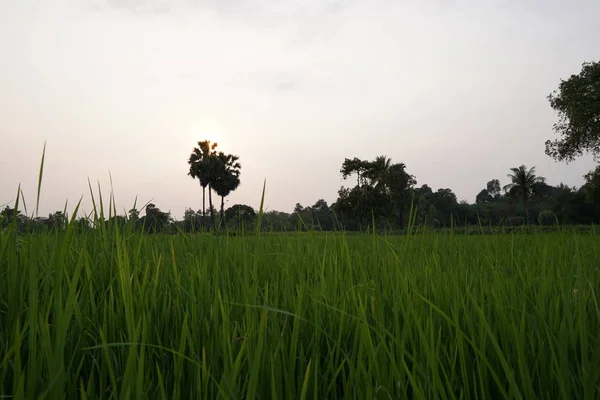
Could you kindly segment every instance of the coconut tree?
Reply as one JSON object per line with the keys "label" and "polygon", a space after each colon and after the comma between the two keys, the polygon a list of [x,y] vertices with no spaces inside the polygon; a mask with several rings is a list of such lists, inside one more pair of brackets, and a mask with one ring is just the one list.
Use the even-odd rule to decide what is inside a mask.
{"label": "coconut tree", "polygon": [[504,186],[504,190],[510,197],[517,198],[523,201],[523,206],[525,210],[527,221],[529,224],[529,216],[528,203],[531,198],[535,196],[541,184],[545,182],[545,178],[543,177],[536,176],[535,171],[535,166],[528,169],[524,164],[519,167],[511,168],[512,173],[507,175],[511,179],[511,183]]}
{"label": "coconut tree", "polygon": [[240,173],[241,165],[238,161],[240,157],[233,155],[227,155],[220,151],[216,157],[216,162],[215,179],[212,186],[215,191],[221,198],[221,207],[220,212],[222,221],[224,217],[224,198],[229,195],[232,191],[236,190],[240,183]]}
{"label": "coconut tree", "polygon": [[386,178],[392,165],[392,159],[384,155],[376,156],[375,160],[369,163],[368,169],[365,174],[365,177],[369,179],[374,187],[378,189],[382,189],[385,191],[386,182]]}
{"label": "coconut tree", "polygon": [[198,147],[194,148],[188,160],[189,168],[188,175],[195,179],[198,179],[203,191],[202,210],[203,219],[206,217],[205,197],[207,186],[209,189],[209,204],[211,212],[211,218],[213,218],[212,214],[213,207],[212,207],[211,184],[214,177],[216,151],[217,143],[212,143],[207,140],[198,142]]}

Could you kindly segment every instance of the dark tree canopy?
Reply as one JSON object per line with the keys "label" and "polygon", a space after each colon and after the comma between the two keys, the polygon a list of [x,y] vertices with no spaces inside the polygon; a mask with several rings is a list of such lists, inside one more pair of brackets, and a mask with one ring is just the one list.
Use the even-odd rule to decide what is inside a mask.
{"label": "dark tree canopy", "polygon": [[583,63],[581,72],[577,75],[572,75],[568,80],[562,80],[558,88],[547,97],[551,106],[558,114],[559,121],[554,124],[554,130],[561,138],[546,141],[546,154],[556,160],[569,162],[586,153],[590,153],[596,158],[600,158],[600,62]]}
{"label": "dark tree canopy", "polygon": [[586,183],[583,187],[586,202],[592,204],[600,204],[600,164],[595,169],[587,173],[584,177]]}
{"label": "dark tree canopy", "polygon": [[194,148],[188,160],[189,168],[188,175],[195,179],[198,179],[203,191],[202,217],[206,217],[205,204],[205,192],[208,187],[209,209],[211,223],[214,223],[215,210],[213,206],[212,195],[213,189],[221,198],[220,214],[222,221],[224,218],[224,206],[225,202],[224,198],[239,187],[240,183],[240,175],[241,165],[238,161],[240,157],[216,151],[217,143],[212,143],[207,140],[198,142],[198,147]]}

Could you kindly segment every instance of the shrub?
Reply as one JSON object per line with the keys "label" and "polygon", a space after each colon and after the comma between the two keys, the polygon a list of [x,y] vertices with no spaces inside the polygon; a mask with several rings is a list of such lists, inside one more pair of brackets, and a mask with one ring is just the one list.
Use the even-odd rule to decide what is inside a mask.
{"label": "shrub", "polygon": [[557,220],[555,215],[552,211],[548,210],[544,210],[539,213],[538,218],[538,222],[540,225],[547,226],[555,224]]}
{"label": "shrub", "polygon": [[521,216],[514,216],[506,219],[504,223],[505,226],[521,226],[525,224],[525,218]]}

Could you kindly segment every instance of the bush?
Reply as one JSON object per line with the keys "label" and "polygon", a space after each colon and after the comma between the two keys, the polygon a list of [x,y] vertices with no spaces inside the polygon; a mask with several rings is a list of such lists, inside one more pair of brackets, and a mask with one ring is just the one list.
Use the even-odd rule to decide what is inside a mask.
{"label": "bush", "polygon": [[538,223],[543,226],[555,225],[557,220],[555,215],[552,211],[548,210],[542,210],[538,216]]}
{"label": "bush", "polygon": [[515,217],[510,217],[505,220],[504,223],[505,226],[523,226],[525,223],[526,222],[524,217],[520,216],[513,216]]}

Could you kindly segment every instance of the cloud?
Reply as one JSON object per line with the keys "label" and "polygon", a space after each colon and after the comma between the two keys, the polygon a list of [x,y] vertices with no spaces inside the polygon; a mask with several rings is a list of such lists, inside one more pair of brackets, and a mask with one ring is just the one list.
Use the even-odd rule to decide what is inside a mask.
{"label": "cloud", "polygon": [[167,14],[183,2],[176,0],[103,0],[90,5],[86,8],[91,11],[102,11],[111,8],[119,10],[126,10],[138,14]]}
{"label": "cloud", "polygon": [[100,4],[94,4],[91,9],[101,9],[103,5],[114,9],[125,9],[138,13],[146,13],[151,12],[164,13],[181,7],[207,9],[228,17],[242,17],[246,19],[268,19],[275,18],[281,22],[291,19],[310,19],[319,14],[336,14],[343,11],[348,0],[245,0],[123,0],[99,0]]}
{"label": "cloud", "polygon": [[288,71],[274,72],[276,71],[258,71],[246,73],[237,74],[233,80],[232,85],[245,90],[252,91],[256,90],[261,91],[275,92],[282,93],[299,91],[306,78],[296,73]]}

